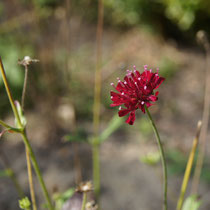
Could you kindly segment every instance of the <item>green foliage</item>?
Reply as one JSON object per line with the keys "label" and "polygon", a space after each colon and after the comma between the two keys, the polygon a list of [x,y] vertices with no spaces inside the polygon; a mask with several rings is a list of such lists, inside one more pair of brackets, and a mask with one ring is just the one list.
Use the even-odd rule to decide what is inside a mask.
{"label": "green foliage", "polygon": [[185,1],[181,0],[162,0],[163,3],[166,7],[165,13],[167,17],[177,24],[182,30],[187,30],[191,27],[195,20],[197,10],[198,10],[202,3],[202,0],[189,0]]}
{"label": "green foliage", "polygon": [[157,164],[160,160],[160,154],[157,150],[157,152],[149,152],[145,155],[140,157],[140,161],[146,164],[153,166]]}
{"label": "green foliage", "polygon": [[70,134],[63,137],[64,141],[69,142],[85,142],[89,141],[86,139],[88,138],[87,134],[83,129],[79,128],[75,133]]}
{"label": "green foliage", "polygon": [[29,197],[25,197],[20,200],[19,201],[19,207],[22,209],[26,210],[30,210],[31,209],[30,206],[31,208],[31,203],[28,198]]}
{"label": "green foliage", "polygon": [[102,133],[99,138],[100,143],[101,143],[108,139],[110,135],[114,133],[117,129],[119,129],[122,124],[124,123],[124,119],[119,117],[118,115],[115,115],[111,120],[108,125],[107,127]]}
{"label": "green foliage", "polygon": [[148,135],[152,134],[153,131],[150,123],[148,119],[147,118],[142,116],[139,121],[138,124],[139,124],[139,128],[142,135],[143,134],[145,136],[150,136]]}
{"label": "green foliage", "polygon": [[53,197],[53,198],[55,202],[55,208],[56,210],[60,210],[65,202],[70,198],[72,197],[75,191],[75,189],[73,188],[71,188],[69,189],[63,193],[62,194],[58,193],[54,194]]}
{"label": "green foliage", "polygon": [[182,210],[198,210],[201,204],[201,201],[197,199],[197,196],[196,195],[192,195],[188,197],[185,201],[183,205],[183,206]]}
{"label": "green foliage", "polygon": [[1,170],[0,173],[0,177],[10,177],[12,174],[13,173],[11,169],[4,169],[6,170]]}
{"label": "green foliage", "polygon": [[161,60],[159,65],[158,65],[159,67],[161,72],[161,76],[165,77],[167,79],[171,78],[176,72],[178,68],[177,64],[174,61],[167,57],[163,57]]}
{"label": "green foliage", "polygon": [[[1,41],[0,49],[3,62],[8,80],[11,85],[17,87],[22,87],[23,81],[24,72],[23,67],[17,64],[18,60],[22,58],[26,55],[34,56],[33,55],[33,51],[31,47],[26,45],[24,47],[20,47],[18,41],[19,40],[16,40],[17,37],[10,35],[6,36],[7,37],[4,36],[0,37],[0,43]],[[2,77],[0,77],[0,87],[2,84]]]}
{"label": "green foliage", "polygon": [[182,174],[184,173],[187,162],[187,156],[184,156],[180,151],[173,149],[174,150],[170,150],[166,151],[166,156],[168,160],[168,165],[169,173],[172,174]]}
{"label": "green foliage", "polygon": [[[168,162],[168,170],[170,174],[177,174],[181,175],[184,174],[188,158],[188,156],[186,156],[181,152],[180,151],[175,149],[171,149],[171,150],[166,151],[166,155]],[[206,181],[204,182],[210,183],[210,175],[209,162],[206,160],[205,159],[201,175],[201,180]],[[196,165],[194,164],[192,169],[192,173],[193,175],[194,168],[195,166]],[[197,152],[195,158],[195,162],[196,164],[197,159]]]}

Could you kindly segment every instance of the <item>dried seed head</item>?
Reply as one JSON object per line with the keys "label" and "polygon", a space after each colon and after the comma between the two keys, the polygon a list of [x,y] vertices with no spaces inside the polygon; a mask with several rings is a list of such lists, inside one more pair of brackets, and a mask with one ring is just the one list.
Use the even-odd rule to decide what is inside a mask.
{"label": "dried seed head", "polygon": [[29,57],[31,56],[26,56],[22,59],[24,60],[20,60],[19,59],[18,64],[25,66],[30,65],[31,63],[35,63],[40,61],[37,59],[33,59]]}
{"label": "dried seed head", "polygon": [[76,188],[76,192],[89,192],[93,190],[93,187],[91,182],[89,180],[88,182],[84,182],[80,183],[78,187]]}

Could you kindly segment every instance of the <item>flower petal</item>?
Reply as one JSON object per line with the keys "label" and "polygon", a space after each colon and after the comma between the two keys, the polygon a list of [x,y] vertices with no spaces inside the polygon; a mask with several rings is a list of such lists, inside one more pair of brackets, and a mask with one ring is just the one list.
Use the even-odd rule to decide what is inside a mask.
{"label": "flower petal", "polygon": [[129,116],[127,120],[126,119],[126,123],[131,124],[129,125],[133,125],[135,120],[135,111],[132,111]]}
{"label": "flower petal", "polygon": [[156,95],[152,95],[148,97],[149,100],[154,102],[157,101],[158,97],[154,96]]}
{"label": "flower petal", "polygon": [[160,77],[159,78],[157,81],[154,89],[157,89],[162,83],[165,79],[166,78]]}
{"label": "flower petal", "polygon": [[123,109],[118,112],[119,117],[122,117],[128,114],[130,111],[129,109]]}

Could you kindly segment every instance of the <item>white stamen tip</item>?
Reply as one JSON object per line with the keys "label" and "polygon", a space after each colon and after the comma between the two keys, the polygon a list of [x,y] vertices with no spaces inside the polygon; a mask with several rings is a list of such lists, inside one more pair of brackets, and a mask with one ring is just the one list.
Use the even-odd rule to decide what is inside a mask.
{"label": "white stamen tip", "polygon": [[122,110],[122,107],[120,105],[119,110]]}
{"label": "white stamen tip", "polygon": [[124,83],[125,84],[127,84],[126,80]]}
{"label": "white stamen tip", "polygon": [[122,92],[121,95],[124,95],[124,92]]}
{"label": "white stamen tip", "polygon": [[135,85],[137,85],[137,82],[135,82]]}
{"label": "white stamen tip", "polygon": [[111,86],[115,85],[113,84],[115,83],[110,83]]}
{"label": "white stamen tip", "polygon": [[144,90],[148,89],[147,88],[147,86],[144,86]]}
{"label": "white stamen tip", "polygon": [[140,81],[141,79],[139,76],[138,80]]}
{"label": "white stamen tip", "polygon": [[113,99],[113,96],[111,96],[111,99]]}
{"label": "white stamen tip", "polygon": [[141,102],[142,106],[145,102],[143,101]]}

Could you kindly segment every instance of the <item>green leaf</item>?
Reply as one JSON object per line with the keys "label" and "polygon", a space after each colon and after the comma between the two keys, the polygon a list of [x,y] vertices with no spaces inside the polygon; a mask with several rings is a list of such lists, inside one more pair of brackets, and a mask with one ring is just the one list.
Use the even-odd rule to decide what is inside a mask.
{"label": "green leaf", "polygon": [[65,202],[71,197],[72,197],[75,191],[75,189],[73,188],[71,188],[69,189],[63,193],[62,194],[58,193],[54,194],[53,197],[53,198],[55,202],[55,208],[56,210],[60,210]]}
{"label": "green leaf", "polygon": [[9,177],[11,173],[11,169],[4,169],[6,170],[1,170],[0,173],[0,177]]}
{"label": "green leaf", "polygon": [[145,155],[140,157],[140,161],[146,164],[151,165],[156,165],[160,160],[160,153],[158,152],[149,152]]}
{"label": "green leaf", "polygon": [[[25,116],[23,114],[21,106],[19,102],[17,101],[15,101],[15,104],[20,118],[21,124],[22,122],[23,127],[25,127],[27,122]],[[15,123],[18,128],[18,125],[15,119]]]}
{"label": "green leaf", "polygon": [[123,124],[124,120],[125,119],[121,118],[117,115],[115,115],[109,123],[107,128],[103,131],[99,138],[100,143],[101,143],[108,139],[109,136],[113,133]]}
{"label": "green leaf", "polygon": [[197,196],[196,195],[192,195],[190,196],[185,200],[182,210],[198,210],[201,204],[201,201],[197,199]]}
{"label": "green leaf", "polygon": [[30,199],[29,201],[28,197],[25,197],[20,200],[19,201],[19,207],[22,209],[26,210],[30,210],[31,208],[30,209],[31,204]]}

